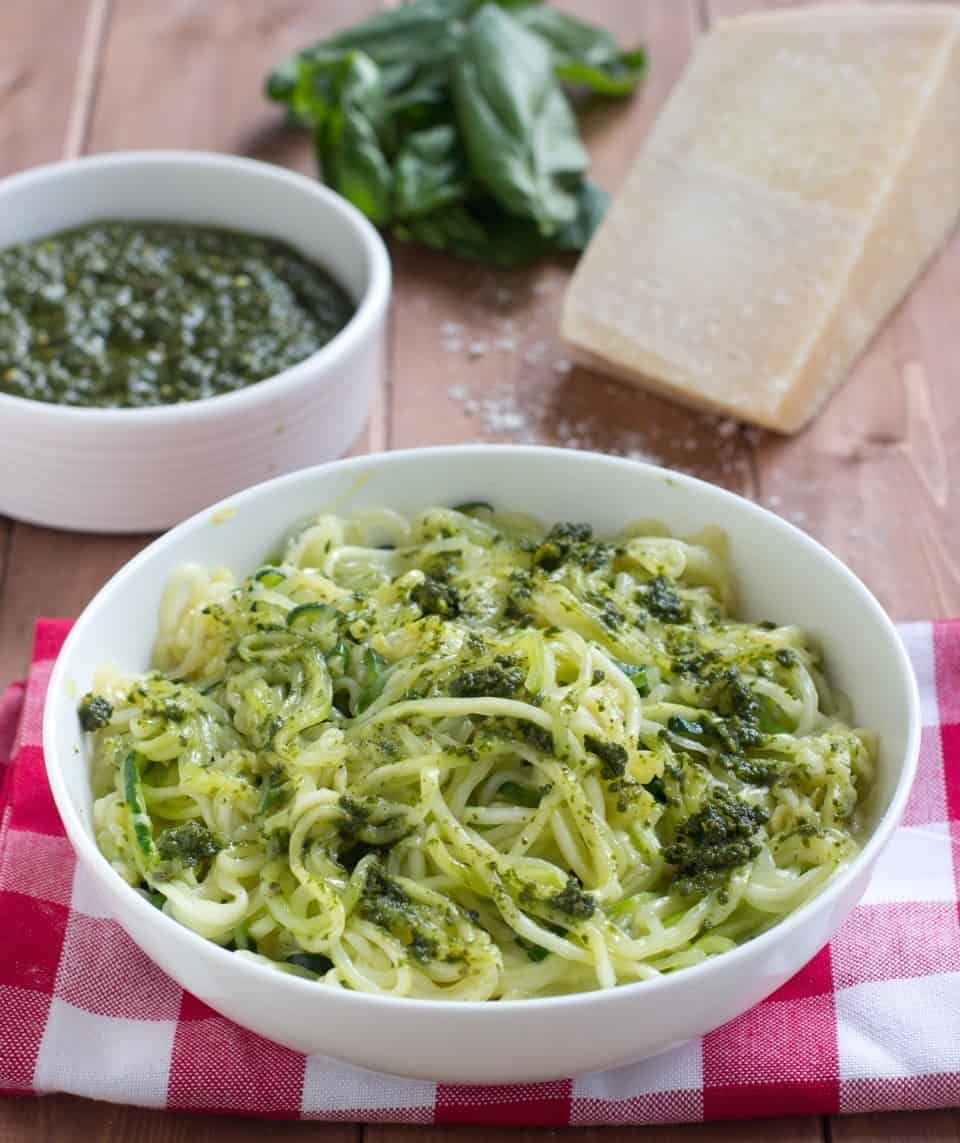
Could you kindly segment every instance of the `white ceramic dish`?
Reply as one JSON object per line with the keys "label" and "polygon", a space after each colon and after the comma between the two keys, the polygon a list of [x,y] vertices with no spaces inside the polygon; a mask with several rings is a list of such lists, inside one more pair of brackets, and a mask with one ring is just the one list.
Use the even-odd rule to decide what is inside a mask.
{"label": "white ceramic dish", "polygon": [[101,155],[39,167],[0,181],[0,248],[101,219],[174,221],[215,225],[280,238],[328,269],[352,297],[358,309],[346,328],[317,353],[272,378],[230,394],[190,403],[146,409],[85,409],[35,402],[0,393],[0,513],[55,527],[102,532],[154,531],[173,525],[206,505],[253,483],[342,455],[359,435],[384,368],[385,323],[390,291],[390,266],[386,249],[374,227],[347,201],[311,179],[270,164],[205,152],[145,151]]}
{"label": "white ceramic dish", "polygon": [[[582,1073],[653,1055],[729,1020],[777,988],[826,943],[864,891],[875,860],[901,815],[915,769],[919,737],[918,699],[911,669],[894,627],[869,592],[836,558],[790,524],[729,492],[662,469],[601,455],[532,447],[464,446],[373,455],[299,472],[254,488],[191,519],[146,549],[108,583],[78,620],[55,667],[43,723],[48,775],[69,837],[121,924],[147,953],[180,983],[235,1021],[299,1050],[334,1056],[368,1068],[451,1082],[520,1082]],[[476,498],[534,513],[544,520],[590,520],[602,535],[640,516],[660,518],[681,535],[715,523],[729,535],[743,616],[799,622],[822,642],[831,678],[849,694],[859,723],[879,731],[881,750],[869,839],[860,855],[820,896],[750,943],[698,966],[658,980],[561,998],[487,1004],[388,999],[325,988],[235,957],[168,919],[123,882],[99,853],[91,831],[91,797],[75,702],[104,661],[135,672],[148,664],[161,590],[171,572],[186,561],[228,566],[241,574],[254,568],[290,527],[317,512],[386,505],[405,512]]]}

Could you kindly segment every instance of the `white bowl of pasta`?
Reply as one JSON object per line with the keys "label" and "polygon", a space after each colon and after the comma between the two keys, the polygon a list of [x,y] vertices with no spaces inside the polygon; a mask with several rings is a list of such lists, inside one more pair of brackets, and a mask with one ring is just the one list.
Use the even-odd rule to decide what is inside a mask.
{"label": "white bowl of pasta", "polygon": [[688,477],[613,457],[532,447],[462,446],[367,456],[295,473],[245,491],[182,524],[136,557],[105,586],[75,624],[53,673],[43,729],[49,778],[69,838],[120,924],[165,971],[217,1010],[277,1042],[386,1072],[452,1082],[528,1081],[582,1073],[657,1054],[729,1020],[780,986],[826,943],[864,891],[875,860],[901,816],[916,764],[920,724],[915,683],[896,631],[868,590],[835,558],[799,530],[746,500]]}

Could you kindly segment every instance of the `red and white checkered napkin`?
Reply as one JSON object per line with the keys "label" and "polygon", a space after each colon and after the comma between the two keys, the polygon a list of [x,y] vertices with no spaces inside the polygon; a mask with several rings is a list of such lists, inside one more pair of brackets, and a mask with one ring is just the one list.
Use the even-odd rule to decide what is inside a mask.
{"label": "red and white checkered napkin", "polygon": [[68,1092],[130,1104],[261,1116],[339,1120],[521,1124],[628,1124],[790,1114],[943,1107],[960,1104],[960,621],[902,627],[920,681],[924,726],[919,775],[902,825],[883,856],[867,895],[832,943],[775,995],[717,1031],[651,1061],[570,1080],[498,1087],[463,1087],[407,1080],[366,1072],[323,1057],[305,1057],[241,1029],[184,992],[139,950],[104,910],[90,881],[77,868],[47,787],[40,744],[41,712],[51,667],[70,622],[45,620],[39,623],[29,681],[11,686],[0,700],[0,773],[0,1090],[12,1093]]}

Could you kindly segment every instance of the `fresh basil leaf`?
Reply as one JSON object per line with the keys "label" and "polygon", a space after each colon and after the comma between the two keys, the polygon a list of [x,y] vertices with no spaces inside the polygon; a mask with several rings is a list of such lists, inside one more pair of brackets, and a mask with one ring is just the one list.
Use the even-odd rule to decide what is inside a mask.
{"label": "fresh basil leaf", "polygon": [[418,242],[432,249],[446,252],[465,260],[491,264],[506,268],[525,265],[542,256],[553,248],[549,239],[542,235],[536,224],[529,220],[517,218],[485,202],[471,205],[457,204],[416,219],[406,220],[394,228],[394,235],[401,240]]}
{"label": "fresh basil leaf", "polygon": [[641,49],[622,52],[613,36],[606,29],[591,26],[546,4],[521,8],[515,14],[515,19],[549,45],[556,74],[563,82],[587,88],[595,93],[607,96],[626,96],[633,92],[645,74],[647,63],[646,53]]}
{"label": "fresh basil leaf", "polygon": [[402,241],[420,243],[434,250],[447,251],[467,260],[485,261],[486,233],[463,205],[455,205],[429,214],[423,217],[404,220],[395,225],[393,231],[395,237]]}
{"label": "fresh basil leaf", "polygon": [[375,222],[382,224],[390,221],[393,181],[393,173],[383,147],[388,130],[380,72],[375,63],[361,51],[326,53],[300,57],[294,87],[286,89],[286,101],[298,120],[312,129],[324,181],[352,202]]}
{"label": "fresh basil leaf", "polygon": [[264,88],[266,94],[269,98],[278,102],[290,103],[296,90],[299,72],[300,56],[294,55],[284,60],[269,73]]}
{"label": "fresh basil leaf", "polygon": [[466,159],[454,127],[448,124],[413,132],[404,141],[395,161],[394,212],[398,219],[418,218],[462,201],[468,193],[469,175]]}
{"label": "fresh basil leaf", "polygon": [[419,242],[433,249],[446,251],[457,257],[507,268],[525,265],[552,252],[576,252],[585,248],[607,207],[609,195],[585,180],[577,191],[578,212],[573,221],[552,236],[544,236],[533,221],[512,216],[489,202],[472,201],[399,222],[394,229],[394,235],[402,240]]}
{"label": "fresh basil leaf", "polygon": [[477,10],[469,24],[453,69],[453,89],[457,118],[473,173],[507,212],[533,220],[544,235],[551,235],[577,216],[577,201],[571,190],[590,162],[581,142],[571,108],[554,75],[550,50],[541,39],[524,29],[512,15],[489,3]]}
{"label": "fresh basil leaf", "polygon": [[565,251],[580,251],[585,249],[598,225],[602,220],[610,203],[608,193],[587,180],[583,180],[577,191],[577,213],[574,219],[558,231],[555,237],[555,245],[557,249]]}
{"label": "fresh basil leaf", "polygon": [[559,79],[616,95],[637,83],[643,53],[621,53],[611,35],[528,0],[409,0],[316,44],[279,65],[268,78],[267,95],[285,105],[292,120],[312,130],[323,179],[379,224],[392,227],[395,236],[464,258],[505,267],[523,265],[551,251],[583,250],[606,207],[606,195],[582,179],[588,160]]}
{"label": "fresh basil leaf", "polygon": [[477,0],[413,0],[394,8],[378,12],[366,20],[315,44],[280,64],[267,80],[267,92],[270,97],[285,101],[290,79],[301,61],[325,55],[362,50],[381,70],[385,93],[391,95],[413,82],[419,67],[452,56],[464,31],[465,23],[477,5]]}
{"label": "fresh basil leaf", "polygon": [[432,126],[441,126],[450,121],[451,107],[449,88],[450,59],[441,59],[432,63],[419,66],[406,85],[389,91],[386,100],[386,111],[393,119],[398,136]]}

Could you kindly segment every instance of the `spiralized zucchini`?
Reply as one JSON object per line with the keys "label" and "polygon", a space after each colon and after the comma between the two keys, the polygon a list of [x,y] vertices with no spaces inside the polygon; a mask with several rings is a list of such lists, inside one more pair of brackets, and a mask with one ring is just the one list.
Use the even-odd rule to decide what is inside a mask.
{"label": "spiralized zucchini", "polygon": [[648,521],[600,542],[586,525],[559,524],[547,532],[531,519],[470,505],[427,510],[410,521],[389,510],[317,518],[287,541],[282,556],[237,584],[227,571],[183,568],[165,592],[152,673],[128,679],[102,669],[79,713],[92,738],[95,829],[99,847],[120,874],[176,920],[238,954],[334,986],[390,995],[475,1000],[547,996],[643,980],[701,962],[761,933],[816,893],[857,852],[857,807],[871,783],[875,752],[870,735],[846,725],[842,700],[824,680],[817,651],[799,628],[732,619],[732,588],[720,533],[679,540]]}

